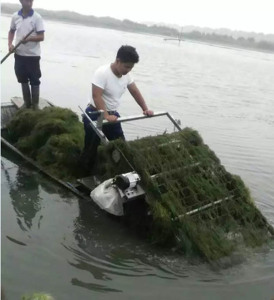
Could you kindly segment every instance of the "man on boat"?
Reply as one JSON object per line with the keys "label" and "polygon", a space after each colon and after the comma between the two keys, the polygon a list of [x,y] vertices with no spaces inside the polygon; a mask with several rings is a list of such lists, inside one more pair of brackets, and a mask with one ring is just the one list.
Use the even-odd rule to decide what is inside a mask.
{"label": "man on boat", "polygon": [[[10,53],[14,49],[13,42],[16,31],[16,44],[22,40],[23,42],[15,51],[15,72],[18,82],[21,83],[24,102],[24,107],[29,108],[38,109],[40,80],[41,75],[40,64],[40,56],[41,52],[40,47],[40,42],[44,40],[44,26],[42,17],[32,9],[33,0],[20,0],[22,7],[22,9],[12,15],[10,30],[8,34],[8,45]],[[24,40],[25,36],[32,30],[34,31]],[[31,91],[30,89],[29,82],[31,86]]]}
{"label": "man on boat", "polygon": [[[115,123],[120,116],[117,110],[120,105],[121,99],[122,96],[127,89],[141,108],[144,115],[150,116],[153,115],[153,111],[149,110],[143,97],[130,74],[129,73],[133,68],[135,64],[139,62],[139,56],[135,48],[131,46],[125,45],[119,48],[115,61],[113,63],[99,67],[95,73],[92,82],[92,97],[93,101],[86,107],[86,112],[94,122],[98,118],[99,114],[93,114],[98,110],[104,110],[104,119],[115,124],[103,126],[102,131],[109,140],[114,140],[120,138],[124,140],[125,138],[120,122]],[[83,117],[85,133],[85,146],[84,151],[89,156],[95,158],[98,145],[99,145],[99,138],[90,126],[88,118]]]}

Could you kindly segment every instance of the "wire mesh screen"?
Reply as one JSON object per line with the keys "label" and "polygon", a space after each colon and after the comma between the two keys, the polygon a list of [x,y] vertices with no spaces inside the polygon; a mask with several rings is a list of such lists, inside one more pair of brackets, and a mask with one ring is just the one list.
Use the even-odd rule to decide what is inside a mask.
{"label": "wire mesh screen", "polygon": [[[209,260],[214,260],[232,253],[239,245],[250,246],[258,246],[267,241],[274,231],[252,201],[248,190],[239,176],[233,175],[226,171],[218,158],[203,141],[198,132],[189,128],[185,129],[179,132],[143,138],[128,142],[118,141],[112,142],[106,146],[101,147],[99,152],[100,166],[99,172],[106,179],[118,174],[134,170],[141,176],[141,185],[145,189],[147,199],[153,220],[149,235],[154,242],[167,245],[175,245],[187,254],[196,253]],[[119,151],[121,159],[113,161],[113,151]]]}
{"label": "wire mesh screen", "polygon": [[162,117],[160,122],[159,123],[159,118],[148,118],[140,120],[125,122],[122,125],[123,130],[127,141],[131,140],[130,141],[142,138],[148,136],[153,136],[160,135],[166,133],[171,133],[175,131],[175,130],[174,126],[167,117]]}

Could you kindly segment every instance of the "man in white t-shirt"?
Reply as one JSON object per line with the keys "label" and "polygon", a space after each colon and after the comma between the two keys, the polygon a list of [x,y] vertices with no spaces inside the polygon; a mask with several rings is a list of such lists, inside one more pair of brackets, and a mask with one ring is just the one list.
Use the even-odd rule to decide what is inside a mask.
{"label": "man in white t-shirt", "polygon": [[[14,50],[13,41],[16,32],[16,44],[22,40],[32,29],[33,31],[15,51],[15,72],[18,82],[21,83],[24,102],[26,108],[30,108],[37,109],[39,101],[39,92],[41,72],[40,67],[40,56],[41,52],[40,47],[40,42],[44,40],[44,26],[42,17],[32,9],[33,0],[20,0],[22,7],[22,9],[12,15],[10,30],[8,36],[8,46],[10,51]],[[31,90],[30,92],[29,82],[31,86]]]}
{"label": "man in white t-shirt", "polygon": [[[109,140],[119,139],[117,138],[125,139],[123,131],[120,123],[115,123],[115,122],[120,116],[117,110],[119,107],[121,102],[121,98],[125,91],[128,90],[142,110],[144,115],[150,116],[153,115],[153,111],[149,110],[143,97],[129,73],[133,68],[135,64],[139,62],[139,56],[134,47],[126,45],[120,47],[117,53],[116,59],[113,63],[99,67],[95,73],[92,82],[92,97],[93,101],[87,107],[86,112],[92,120],[96,120],[100,114],[94,115],[95,110],[104,110],[104,118],[110,122],[114,123],[113,125],[105,125],[102,129],[104,133]],[[85,147],[84,152],[95,159],[97,148],[99,144],[99,139],[92,129],[87,118],[84,116],[85,142]]]}

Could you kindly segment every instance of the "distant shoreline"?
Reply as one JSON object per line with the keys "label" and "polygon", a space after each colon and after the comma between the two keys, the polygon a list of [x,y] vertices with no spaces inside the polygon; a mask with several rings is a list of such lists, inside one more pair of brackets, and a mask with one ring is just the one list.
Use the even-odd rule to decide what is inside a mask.
{"label": "distant shoreline", "polygon": [[[88,27],[102,28],[127,32],[137,33],[147,35],[159,36],[163,38],[172,38],[188,42],[203,44],[205,45],[219,47],[230,49],[242,49],[253,51],[274,54],[274,41],[270,40],[256,39],[253,37],[246,37],[248,38],[241,37],[235,38],[228,35],[212,33],[204,33],[197,30],[186,32],[180,32],[176,29],[165,26],[160,26],[154,25],[148,26],[144,24],[136,23],[129,20],[120,20],[109,17],[102,17],[88,16],[69,11],[51,11],[37,8],[36,11],[42,15],[44,19],[52,21],[66,23],[64,24],[80,25]],[[8,17],[12,15],[15,11],[20,9],[20,5],[3,3],[1,5],[1,14]],[[260,34],[256,35],[261,38]]]}
{"label": "distant shoreline", "polygon": [[[205,42],[197,40],[189,39],[182,39],[181,42],[187,42],[204,45],[221,48],[227,49],[238,50],[243,50],[262,53],[274,54],[274,49],[273,51],[269,51],[267,50],[250,48],[224,44],[218,43],[213,43]],[[97,26],[90,26],[83,24],[79,24],[79,23],[61,20],[50,19],[50,18],[45,17],[44,19],[49,21],[66,24],[81,26],[99,28],[113,30],[122,31],[123,33],[123,30],[117,29],[108,28]],[[163,35],[157,34],[156,34],[137,32],[132,31],[132,33],[145,35],[149,35],[158,36],[164,39],[166,38],[170,38]],[[11,17],[12,14],[3,13],[2,15],[7,17]],[[173,41],[176,41],[175,37]]]}
{"label": "distant shoreline", "polygon": [[227,49],[240,50],[244,50],[253,52],[266,53],[270,54],[274,54],[274,50],[272,51],[268,50],[258,49],[243,47],[232,45],[223,44],[219,43],[211,43],[195,40],[189,40],[185,39],[186,42],[188,42],[200,44],[215,47]]}

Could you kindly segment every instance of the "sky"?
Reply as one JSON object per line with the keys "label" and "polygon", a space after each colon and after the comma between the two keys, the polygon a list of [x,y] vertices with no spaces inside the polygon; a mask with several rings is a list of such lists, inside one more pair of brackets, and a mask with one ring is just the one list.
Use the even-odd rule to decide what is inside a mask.
{"label": "sky", "polygon": [[[52,10],[67,10],[77,12],[82,14],[98,16],[108,16],[119,19],[128,19],[135,22],[146,23],[150,22],[172,24],[176,24],[180,26],[185,26],[190,25],[202,27],[207,27],[215,29],[220,28],[227,28],[233,30],[240,30],[250,32],[264,33],[266,34],[270,33],[274,34],[274,0],[136,0],[134,1],[126,0],[34,0],[33,8],[42,8]],[[1,2],[19,3],[19,0],[4,0]]]}

